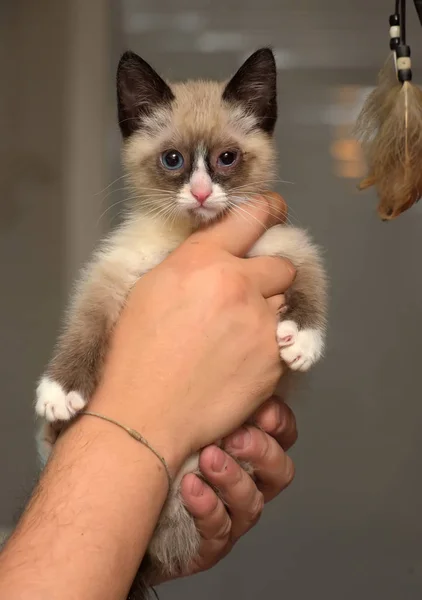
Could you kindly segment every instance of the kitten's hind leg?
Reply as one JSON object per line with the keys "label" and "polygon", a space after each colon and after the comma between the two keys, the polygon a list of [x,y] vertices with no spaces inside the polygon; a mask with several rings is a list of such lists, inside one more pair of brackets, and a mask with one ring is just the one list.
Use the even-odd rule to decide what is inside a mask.
{"label": "kitten's hind leg", "polygon": [[[311,293],[305,293],[300,290],[303,274],[302,272],[292,287],[286,294],[287,310],[277,328],[277,340],[280,350],[280,355],[284,362],[293,370],[306,371],[322,357],[324,347],[325,329],[325,319],[318,302]],[[314,284],[319,285],[317,280]],[[306,270],[307,266],[301,269]]]}
{"label": "kitten's hind leg", "polygon": [[319,250],[310,240],[306,232],[300,229],[288,226],[279,225],[268,230],[257,243],[251,251],[249,256],[268,255],[284,257],[290,260],[297,269],[296,277],[291,287],[286,293],[286,300],[287,308],[277,328],[277,339],[280,349],[280,355],[282,359],[292,370],[305,371],[321,358],[323,352],[325,335],[327,303],[327,281]]}

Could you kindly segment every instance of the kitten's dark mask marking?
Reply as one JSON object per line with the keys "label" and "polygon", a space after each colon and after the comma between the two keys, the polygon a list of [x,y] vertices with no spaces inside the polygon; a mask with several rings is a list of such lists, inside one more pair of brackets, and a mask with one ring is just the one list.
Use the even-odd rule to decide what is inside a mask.
{"label": "kitten's dark mask marking", "polygon": [[[161,163],[161,155],[157,156],[156,160],[151,162],[149,166],[146,166],[150,174],[162,189],[171,190],[176,194],[180,189],[181,186],[189,181],[197,165],[198,155],[195,147],[183,153],[185,161],[182,169],[174,171],[165,171]],[[211,158],[211,154],[207,152],[203,157],[207,171],[213,182],[218,184],[227,189],[238,186],[245,182],[248,170],[248,162],[255,157],[242,154],[239,149],[240,157],[234,166],[226,172],[216,169]]]}
{"label": "kitten's dark mask marking", "polygon": [[[127,138],[142,126],[142,119],[160,106],[170,105],[175,97],[170,87],[156,72],[149,64],[133,52],[125,52],[121,58],[118,66],[117,79],[118,119],[123,138]],[[270,48],[264,48],[257,51],[249,57],[227,84],[221,98],[228,103],[239,104],[256,118],[258,127],[269,134],[273,133],[277,117],[276,69],[274,56]]]}

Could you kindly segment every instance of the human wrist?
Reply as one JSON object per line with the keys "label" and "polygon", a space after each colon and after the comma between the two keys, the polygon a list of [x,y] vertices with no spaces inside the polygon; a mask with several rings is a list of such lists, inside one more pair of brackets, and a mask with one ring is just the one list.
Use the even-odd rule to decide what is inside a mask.
{"label": "human wrist", "polygon": [[[133,403],[130,399],[116,400],[117,396],[105,387],[99,389],[90,402],[88,410],[114,420],[123,426],[131,429],[140,434],[159,456],[165,461],[170,477],[174,478],[190,453],[190,447],[184,435],[179,432],[171,420],[162,415],[163,410],[151,410],[151,407],[140,401]],[[127,437],[130,443],[130,435],[117,425],[103,421],[103,425],[107,429],[113,428],[120,430],[119,434]],[[164,466],[160,464],[160,458],[154,456],[159,466],[165,470]],[[147,447],[145,451],[150,452],[153,457],[154,452]],[[132,444],[141,443],[132,438]]]}

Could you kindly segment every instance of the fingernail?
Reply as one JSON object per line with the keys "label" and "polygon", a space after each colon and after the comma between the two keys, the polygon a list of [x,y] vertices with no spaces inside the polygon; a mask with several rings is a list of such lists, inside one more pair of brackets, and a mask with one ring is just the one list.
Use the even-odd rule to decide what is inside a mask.
{"label": "fingernail", "polygon": [[197,477],[195,477],[192,482],[191,487],[190,493],[194,496],[198,497],[203,495],[204,491],[204,484],[202,480]]}
{"label": "fingernail", "polygon": [[217,448],[215,448],[214,452],[214,456],[212,462],[212,470],[215,472],[221,472],[225,469],[226,463],[226,454],[221,450]]}
{"label": "fingernail", "polygon": [[251,439],[251,435],[248,429],[243,428],[240,430],[230,438],[229,445],[236,449],[243,449],[249,445]]}

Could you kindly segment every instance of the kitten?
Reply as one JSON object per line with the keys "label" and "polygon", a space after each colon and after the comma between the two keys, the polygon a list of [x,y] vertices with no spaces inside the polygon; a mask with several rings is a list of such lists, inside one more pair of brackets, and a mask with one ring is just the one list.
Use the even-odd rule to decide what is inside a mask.
{"label": "kitten", "polygon": [[[277,119],[276,66],[271,50],[264,48],[254,53],[227,83],[192,81],[168,85],[142,58],[128,51],[120,60],[117,77],[118,114],[123,140],[123,163],[133,191],[133,199],[124,222],[104,241],[83,273],[68,313],[66,323],[52,359],[37,388],[36,413],[45,420],[39,439],[40,454],[45,461],[62,425],[86,406],[98,383],[110,336],[130,290],[140,276],[158,264],[201,224],[211,221],[229,210],[246,211],[244,207],[253,194],[266,192],[274,178],[276,155],[272,136]],[[322,356],[326,315],[326,280],[319,253],[303,230],[280,225],[266,231],[249,255],[277,255],[289,258],[297,268],[297,277],[287,296],[288,311],[283,315],[276,332],[282,360],[293,370],[305,371]],[[151,579],[152,573],[173,574],[183,572],[197,551],[199,539],[193,520],[184,507],[179,494],[179,483],[184,474],[198,471],[198,455],[190,458],[179,473],[163,511],[144,564],[139,590]]]}

